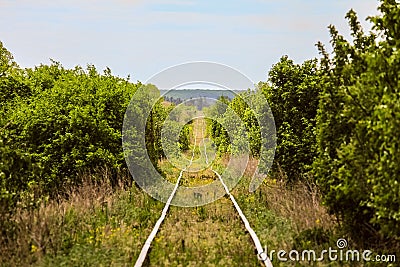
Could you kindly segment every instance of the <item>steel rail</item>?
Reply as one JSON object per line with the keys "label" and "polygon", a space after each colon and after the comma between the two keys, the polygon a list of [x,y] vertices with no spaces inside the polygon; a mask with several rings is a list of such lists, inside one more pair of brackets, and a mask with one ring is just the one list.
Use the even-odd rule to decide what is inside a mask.
{"label": "steel rail", "polygon": [[[246,229],[249,233],[252,239],[257,251],[257,255],[258,259],[264,262],[265,266],[269,267],[273,267],[273,266],[270,260],[265,252],[257,235],[250,225],[250,224],[246,217],[243,213],[240,207],[224,182],[220,174],[216,171],[211,168],[212,171],[216,174],[224,188],[226,192],[233,204],[245,226]],[[208,160],[207,156],[206,145],[204,141],[204,120],[202,126],[203,143],[204,147],[204,152],[207,165],[208,165]]]}
{"label": "steel rail", "polygon": [[[152,242],[154,239],[160,227],[166,216],[173,198],[177,190],[184,171],[186,171],[192,164],[194,157],[195,150],[197,137],[195,135],[194,140],[194,146],[191,159],[189,164],[186,168],[181,170],[180,174],[173,190],[163,210],[161,215],[147,239],[135,264],[135,267],[140,267],[143,265]],[[252,239],[257,251],[257,255],[258,259],[262,261],[267,267],[273,267],[272,263],[265,252],[257,235],[250,225],[250,224],[234,197],[230,192],[228,187],[224,182],[220,174],[216,171],[211,168],[212,171],[216,174],[233,204],[241,219],[244,224],[246,229],[249,233]],[[204,141],[204,120],[202,126],[203,145],[204,147],[204,153],[207,166],[208,164],[208,158],[206,149],[206,145]]]}
{"label": "steel rail", "polygon": [[186,171],[192,164],[194,158],[196,143],[196,137],[195,135],[194,142],[194,146],[191,159],[188,166],[186,168],[182,169],[176,183],[174,188],[166,203],[164,207],[161,215],[147,239],[144,245],[134,266],[137,267],[141,267],[143,264],[146,258],[152,242],[154,239],[160,227],[166,216],[173,198],[174,197],[177,190],[184,171]]}

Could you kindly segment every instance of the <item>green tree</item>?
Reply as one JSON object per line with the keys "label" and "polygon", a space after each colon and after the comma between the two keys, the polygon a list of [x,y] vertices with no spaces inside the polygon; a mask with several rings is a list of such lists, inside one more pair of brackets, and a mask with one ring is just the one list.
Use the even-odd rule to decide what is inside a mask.
{"label": "green tree", "polygon": [[[1,133],[1,142],[0,153],[2,160],[0,168],[2,198],[11,205],[26,195],[24,192],[36,191],[37,197],[48,194],[63,191],[66,185],[79,182],[77,174],[100,167],[109,167],[114,174],[126,167],[121,142],[121,133],[123,120],[126,108],[132,96],[140,84],[132,84],[127,80],[112,76],[110,70],[106,70],[103,74],[98,73],[94,66],[90,66],[85,70],[79,67],[71,70],[64,69],[59,63],[54,62],[48,66],[43,65],[33,69],[21,70],[5,77],[9,80],[23,78],[22,83],[28,87],[30,93],[24,96],[18,95],[9,98],[7,104],[10,108],[3,108],[0,127]],[[11,92],[15,88],[7,82],[6,90],[1,90]],[[111,182],[115,181],[116,176],[112,175]]]}
{"label": "green tree", "polygon": [[230,142],[228,134],[226,130],[217,120],[222,120],[225,113],[228,107],[230,102],[227,97],[223,96],[219,97],[217,102],[208,109],[207,110],[209,117],[212,117],[216,119],[207,119],[207,130],[210,134],[212,140],[216,147],[217,151],[220,155],[229,151],[230,151]]}
{"label": "green tree", "polygon": [[[15,98],[28,96],[30,89],[24,82],[22,72],[14,60],[12,55],[4,46],[0,41],[0,217],[4,218],[18,198],[20,193],[16,189],[20,188],[20,184],[15,177],[26,177],[24,184],[33,173],[37,173],[37,167],[32,162],[30,155],[25,152],[23,147],[15,145],[8,141],[11,137],[10,126],[13,122],[9,116],[13,111],[13,107]],[[0,229],[2,227],[0,222]]]}
{"label": "green tree", "polygon": [[14,60],[13,55],[6,49],[0,40],[0,112],[4,112],[8,105],[8,109],[11,102],[16,96],[23,97],[30,95],[30,90],[29,85],[25,84],[23,75],[21,70]]}
{"label": "green tree", "polygon": [[2,42],[0,40],[0,77],[4,77],[10,75],[11,71],[16,68],[18,67],[15,61],[14,60],[13,56],[4,46]]}
{"label": "green tree", "polygon": [[294,181],[300,178],[311,169],[311,165],[316,155],[316,139],[315,134],[316,118],[321,87],[320,83],[321,77],[317,64],[317,60],[310,60],[306,61],[302,64],[296,64],[285,55],[269,72],[269,78],[267,83],[260,83],[259,86],[263,91],[268,101],[273,114],[276,126],[277,142],[275,157],[275,169],[279,165],[285,172],[289,181]]}
{"label": "green tree", "polygon": [[379,9],[383,14],[369,19],[374,23],[374,32],[364,34],[354,10],[349,11],[346,16],[349,22],[353,39],[352,43],[344,39],[333,26],[330,26],[331,42],[333,46],[333,55],[331,59],[322,45],[318,44],[322,57],[321,64],[324,70],[323,86],[317,123],[318,157],[314,164],[314,172],[324,196],[324,202],[332,213],[336,214],[354,237],[375,242],[379,238],[399,239],[400,230],[400,188],[398,177],[400,170],[400,119],[399,79],[400,67],[400,4],[393,0],[382,1]]}

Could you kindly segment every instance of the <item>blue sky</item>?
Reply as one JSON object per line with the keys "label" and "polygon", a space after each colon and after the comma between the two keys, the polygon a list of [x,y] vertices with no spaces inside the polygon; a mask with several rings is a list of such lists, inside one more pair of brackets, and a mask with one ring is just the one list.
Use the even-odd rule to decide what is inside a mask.
{"label": "blue sky", "polygon": [[23,67],[30,67],[43,63],[48,64],[50,58],[60,62],[66,67],[70,68],[79,65],[94,64],[99,70],[109,66],[115,75],[125,77],[130,73],[132,80],[145,81],[156,73],[170,66],[189,61],[210,61],[229,65],[241,71],[255,82],[266,80],[268,71],[275,62],[283,55],[288,55],[297,63],[318,56],[318,52],[314,45],[319,40],[329,46],[328,24],[335,24],[342,34],[348,37],[348,28],[344,16],[351,7],[357,12],[365,28],[369,30],[369,23],[364,21],[367,16],[377,14],[376,8],[380,2],[376,0],[284,0],[280,1],[264,0],[124,0],[0,0],[0,40],[14,55],[16,61]]}

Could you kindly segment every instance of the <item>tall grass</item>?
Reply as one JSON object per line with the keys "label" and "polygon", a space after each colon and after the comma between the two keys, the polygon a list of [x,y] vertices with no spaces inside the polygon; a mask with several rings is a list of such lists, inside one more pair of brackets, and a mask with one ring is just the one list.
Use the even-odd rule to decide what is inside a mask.
{"label": "tall grass", "polygon": [[[116,186],[111,185],[108,171],[104,170],[94,174],[83,175],[81,185],[72,187],[63,195],[49,201],[44,201],[34,209],[20,207],[6,221],[7,228],[2,230],[0,238],[0,261],[2,266],[132,266],[160,214],[164,204],[153,199],[135,185],[129,185],[130,177],[120,176]],[[208,205],[194,208],[172,207],[152,245],[146,264],[150,266],[260,266],[251,239],[231,202],[228,198],[224,197]],[[289,186],[285,184],[283,174],[278,174],[274,177],[268,177],[256,192],[250,193],[248,189],[250,178],[259,162],[252,158],[248,163],[243,178],[232,192],[262,243],[269,248],[286,250],[308,248],[326,248],[335,242],[335,221],[321,204],[319,192],[314,184],[304,184],[300,183]],[[188,172],[184,174],[185,186],[201,186],[216,179],[208,169],[197,173]],[[160,167],[169,181],[175,182],[180,170],[166,161],[160,161]],[[274,266],[309,266],[309,262],[291,263],[282,263],[274,259]],[[227,163],[230,157],[221,157],[213,166],[218,169]]]}
{"label": "tall grass", "polygon": [[124,177],[120,177],[121,183],[113,188],[110,184],[107,171],[94,175],[84,175],[82,185],[70,188],[68,193],[53,200],[45,202],[35,209],[28,209],[18,208],[6,223],[8,229],[3,229],[0,238],[0,262],[2,266],[55,266],[66,265],[70,266],[131,265],[132,261],[139,252],[137,248],[143,243],[157,218],[157,214],[162,208],[162,204],[152,199],[135,186],[127,187],[123,186]]}
{"label": "tall grass", "polygon": [[[82,185],[70,188],[67,194],[43,203],[35,209],[19,208],[7,221],[8,229],[2,229],[0,252],[1,266],[132,266],[160,214],[164,204],[153,199],[134,185],[126,186],[122,182],[115,187],[110,186],[107,170],[93,175],[86,174]],[[204,207],[190,208],[172,207],[152,246],[147,263],[151,266],[259,266],[252,242],[230,200],[224,197]],[[310,237],[303,234],[307,230],[320,228],[330,231],[335,225],[334,221],[320,204],[318,190],[309,190],[310,186],[300,184],[289,188],[277,179],[268,178],[255,193],[248,193],[248,177],[245,177],[232,192],[263,244],[270,248],[289,250],[296,246],[306,244]],[[169,174],[172,178],[176,169],[172,169]],[[129,177],[120,177],[120,181],[126,181]],[[278,262],[274,262],[275,266],[286,265]]]}

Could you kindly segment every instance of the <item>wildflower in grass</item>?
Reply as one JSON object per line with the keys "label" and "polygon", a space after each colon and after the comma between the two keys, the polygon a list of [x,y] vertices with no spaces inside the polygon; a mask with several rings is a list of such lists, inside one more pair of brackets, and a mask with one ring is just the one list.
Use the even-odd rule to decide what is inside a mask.
{"label": "wildflower in grass", "polygon": [[155,238],[155,242],[158,242],[156,243],[161,242],[164,238],[164,236],[159,236],[161,237],[156,238],[158,237]]}
{"label": "wildflower in grass", "polygon": [[38,250],[37,245],[36,247],[33,243],[31,246],[31,252],[33,252],[33,253],[37,251]]}

